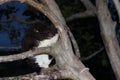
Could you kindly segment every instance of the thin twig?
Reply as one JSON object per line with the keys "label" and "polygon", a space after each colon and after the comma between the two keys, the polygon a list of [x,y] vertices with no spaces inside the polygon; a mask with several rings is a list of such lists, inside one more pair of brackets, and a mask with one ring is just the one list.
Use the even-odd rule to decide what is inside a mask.
{"label": "thin twig", "polygon": [[72,33],[69,31],[69,36],[71,40],[71,43],[73,44],[74,52],[75,50],[75,54],[79,59],[80,57],[80,53],[78,45]]}
{"label": "thin twig", "polygon": [[95,17],[96,15],[96,14],[89,10],[85,10],[87,11],[77,13],[70,16],[71,17],[66,18],[66,21],[69,22],[76,19],[84,18],[91,17]]}
{"label": "thin twig", "polygon": [[84,61],[88,60],[92,58],[103,51],[104,49],[104,47],[101,48],[97,51],[90,55],[91,56],[81,58],[82,61]]}

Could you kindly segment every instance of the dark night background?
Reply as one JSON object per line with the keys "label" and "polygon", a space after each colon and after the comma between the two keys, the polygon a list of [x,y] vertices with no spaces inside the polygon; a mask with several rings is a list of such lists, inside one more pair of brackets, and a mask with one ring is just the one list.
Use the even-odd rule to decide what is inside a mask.
{"label": "dark night background", "polygon": [[[21,45],[21,41],[25,31],[29,26],[29,24],[20,23],[16,21],[6,22],[1,22],[3,21],[13,17],[14,15],[18,16],[21,20],[27,21],[31,21],[38,20],[40,21],[48,19],[47,18],[33,8],[25,4],[22,4],[18,2],[10,2],[12,3],[7,3],[0,6],[0,47],[17,47]],[[73,21],[67,22],[67,24],[70,28],[72,32],[76,39],[80,49],[81,55],[82,57],[86,57],[92,54],[98,50],[102,47],[104,47],[104,45],[101,38],[99,27],[99,23],[96,17],[88,17],[90,18],[78,19],[77,19]],[[90,71],[92,74],[96,79],[97,80],[116,80],[107,56],[106,53],[105,49],[100,53],[96,55],[96,56],[89,60],[83,62],[86,66],[90,68]],[[23,61],[17,61],[13,62],[5,63],[0,63],[0,77],[6,76],[10,76],[23,74],[33,72],[28,70],[30,70],[30,68],[26,65],[25,65]],[[82,12],[86,10],[82,3],[78,0],[56,0],[56,1],[58,4],[65,19],[73,14],[77,13],[78,12]],[[7,55],[21,52],[21,49],[18,49],[0,48],[0,55]],[[111,13],[111,16],[114,21],[118,22],[117,14],[114,6],[112,1],[110,0],[108,6]],[[120,34],[119,23],[116,29],[116,34],[118,37],[118,41],[120,40],[119,35]],[[94,0],[90,0],[94,3],[92,4],[95,4]]]}

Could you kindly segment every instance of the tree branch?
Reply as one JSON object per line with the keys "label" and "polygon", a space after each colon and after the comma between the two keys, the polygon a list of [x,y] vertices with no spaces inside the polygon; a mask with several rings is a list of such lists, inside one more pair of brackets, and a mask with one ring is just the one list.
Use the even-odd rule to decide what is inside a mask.
{"label": "tree branch", "polygon": [[72,33],[69,31],[69,36],[73,45],[74,51],[75,51],[75,55],[79,58],[81,57],[80,54],[79,48],[77,43]]}
{"label": "tree branch", "polygon": [[84,18],[91,17],[95,17],[96,15],[96,14],[89,10],[85,10],[87,11],[77,13],[67,18],[66,19],[67,22],[69,22],[75,19]]}
{"label": "tree branch", "polygon": [[114,3],[117,10],[117,11],[119,18],[119,23],[120,21],[120,0],[113,0]]}
{"label": "tree branch", "polygon": [[[66,25],[65,19],[64,18],[61,13],[59,8],[56,3],[57,2],[50,0],[52,1],[45,0],[41,0],[42,3],[46,4],[46,6],[48,6],[51,11],[53,11],[54,14],[58,17],[62,24],[63,23],[65,25]],[[80,58],[80,54],[78,46],[76,41],[73,35],[68,27],[69,26],[65,26],[66,30],[67,32],[68,30],[69,36],[70,40],[71,38],[71,43],[72,43],[75,50],[75,55],[79,58]]]}
{"label": "tree branch", "polygon": [[[56,80],[56,79],[67,79],[67,80],[73,80],[73,77],[69,75],[70,74],[70,71],[64,69],[64,70],[62,70],[56,66],[53,66],[52,68],[50,68],[50,70],[45,69],[45,72],[47,70],[48,73],[41,73],[42,75],[38,75],[34,77],[34,80],[38,80],[38,79],[44,80],[44,79],[48,79],[48,80]],[[83,68],[81,71],[78,70],[79,71],[79,73],[84,73],[85,71],[89,71],[89,68]],[[53,70],[51,70],[52,68],[54,69],[55,68],[56,70],[53,71]],[[57,68],[56,67],[57,67]],[[50,70],[51,70],[51,71]]]}
{"label": "tree branch", "polygon": [[105,45],[106,50],[108,55],[108,57],[110,60],[111,65],[116,76],[116,79],[119,80],[120,80],[120,63],[119,65],[120,59],[120,47],[118,41],[116,37],[116,22],[114,22],[111,18],[110,12],[109,12],[107,4],[107,0],[96,0],[96,4],[98,11],[98,19],[100,24],[100,28],[103,41]]}
{"label": "tree branch", "polygon": [[[50,19],[58,30],[61,36],[61,39],[66,39],[66,35],[65,37],[64,34],[66,32],[62,32],[64,31],[64,27],[62,23],[60,23],[58,18],[52,13],[52,11],[47,8],[47,7],[40,3],[38,3],[33,0],[1,0],[0,3],[0,5],[6,3],[6,2],[15,1],[24,2],[37,9]],[[32,51],[27,53],[30,55],[27,55],[28,54],[23,53],[22,53],[20,57],[19,55],[21,54],[18,55],[11,55],[7,57],[8,56],[4,56],[0,57],[0,62],[5,61],[3,62],[7,61],[11,61],[26,58],[24,57],[23,58],[23,54],[25,54],[26,56],[26,57],[30,56],[28,57],[32,56]],[[66,41],[68,40],[63,40],[63,43],[61,44],[65,45],[68,43]]]}
{"label": "tree branch", "polygon": [[66,21],[69,22],[75,19],[83,18],[92,17],[96,17],[97,12],[96,7],[92,4],[90,0],[80,0],[86,8],[86,11],[77,13],[73,15],[69,16],[71,17],[66,18]]}
{"label": "tree branch", "polygon": [[91,11],[96,14],[97,13],[97,9],[96,8],[92,3],[90,0],[80,0],[84,5],[86,8],[86,9]]}
{"label": "tree branch", "polygon": [[38,75],[34,77],[34,80],[39,80],[37,79],[42,80],[47,80],[45,79],[51,80],[62,79],[66,79],[73,80],[68,78],[70,77],[66,77],[67,74],[68,76],[68,71],[66,70],[58,70],[60,71],[56,71],[49,74]]}
{"label": "tree branch", "polygon": [[[51,21],[55,26],[58,30],[60,34],[62,41],[62,45],[66,47],[64,48],[68,48],[67,43],[68,45],[67,39],[66,41],[67,37],[67,34],[65,32],[63,23],[58,19],[56,15],[54,15],[54,13],[45,6],[43,4],[35,2],[34,0],[1,0],[0,3],[0,5],[6,3],[6,2],[15,1],[24,2],[37,9],[50,19]],[[0,62],[5,61],[3,62],[7,61],[11,61],[25,58],[25,57],[26,54],[26,58],[27,57],[30,56],[28,57],[32,56],[32,51],[27,53],[30,55],[27,55],[28,54],[22,53],[21,56],[17,55],[13,55],[6,57],[8,56],[4,56],[0,57]],[[24,54],[25,54],[25,55],[24,56],[23,58],[23,54]]]}
{"label": "tree branch", "polygon": [[88,60],[92,58],[103,51],[104,49],[104,47],[100,48],[100,49],[89,56],[88,57],[84,57],[80,58],[83,62],[84,61]]}
{"label": "tree branch", "polygon": [[47,48],[36,48],[33,50],[32,50],[25,52],[17,54],[6,56],[0,56],[0,62],[5,62],[9,61],[9,62],[17,60],[23,59],[37,55],[43,53],[50,53],[50,51],[51,51],[49,47],[45,47]]}

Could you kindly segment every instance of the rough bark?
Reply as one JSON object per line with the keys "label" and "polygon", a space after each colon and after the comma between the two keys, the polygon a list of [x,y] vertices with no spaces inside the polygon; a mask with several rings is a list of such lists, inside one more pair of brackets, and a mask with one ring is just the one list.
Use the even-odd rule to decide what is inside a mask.
{"label": "rough bark", "polygon": [[104,43],[104,44],[106,48],[107,53],[110,60],[110,62],[112,66],[114,72],[116,76],[117,80],[120,80],[120,62],[119,64],[120,60],[120,53],[119,55],[120,50],[119,46],[116,36],[115,32],[116,33],[115,31],[116,23],[112,21],[109,11],[107,7],[107,0],[96,0],[96,3],[98,11],[98,17],[100,24],[101,33]]}

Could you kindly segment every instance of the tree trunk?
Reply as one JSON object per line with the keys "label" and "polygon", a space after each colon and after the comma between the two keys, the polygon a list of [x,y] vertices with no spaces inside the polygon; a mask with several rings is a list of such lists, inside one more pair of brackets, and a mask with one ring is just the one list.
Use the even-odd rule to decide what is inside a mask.
{"label": "tree trunk", "polygon": [[116,36],[115,27],[116,29],[116,23],[112,21],[109,11],[107,7],[107,0],[96,0],[96,3],[98,11],[98,18],[100,23],[100,27],[101,33],[104,43],[107,53],[108,56],[114,72],[116,76],[117,80],[120,80],[120,53],[119,55],[120,51],[120,50],[118,42]]}

